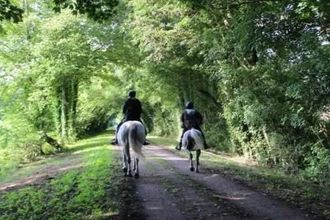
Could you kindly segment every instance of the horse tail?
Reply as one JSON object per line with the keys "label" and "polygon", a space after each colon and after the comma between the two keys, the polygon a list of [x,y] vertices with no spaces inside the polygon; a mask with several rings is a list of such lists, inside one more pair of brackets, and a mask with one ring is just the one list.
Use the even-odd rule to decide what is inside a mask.
{"label": "horse tail", "polygon": [[[142,152],[142,148],[144,141],[145,137],[144,134],[144,130],[143,126],[139,126],[137,123],[130,131],[129,138],[129,144],[132,148],[135,153],[142,157],[144,157],[143,153]],[[142,129],[142,131],[140,130],[138,129]]]}
{"label": "horse tail", "polygon": [[185,132],[183,136],[182,143],[184,147],[185,148],[189,150],[202,149],[204,149],[204,139],[202,134],[201,131],[198,130],[194,128],[191,128],[191,129]]}
{"label": "horse tail", "polygon": [[204,139],[202,134],[201,131],[198,130],[193,128],[192,131],[192,136],[195,142],[196,146],[204,148],[205,147],[204,144]]}

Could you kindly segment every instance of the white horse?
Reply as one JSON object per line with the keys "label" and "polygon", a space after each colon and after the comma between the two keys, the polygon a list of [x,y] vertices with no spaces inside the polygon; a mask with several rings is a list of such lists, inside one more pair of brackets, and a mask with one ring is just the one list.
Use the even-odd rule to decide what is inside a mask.
{"label": "white horse", "polygon": [[120,126],[117,136],[118,140],[118,144],[123,147],[122,151],[123,165],[123,170],[125,174],[125,176],[132,176],[131,162],[130,149],[132,149],[134,153],[133,160],[133,167],[134,175],[137,179],[139,176],[139,170],[138,166],[139,160],[139,156],[144,157],[142,153],[142,147],[145,140],[145,129],[143,125],[140,121],[127,121]]}
{"label": "white horse", "polygon": [[199,158],[201,154],[201,150],[205,149],[204,143],[204,138],[201,131],[198,130],[194,128],[192,128],[188,130],[183,134],[182,143],[182,148],[187,150],[189,151],[190,163],[190,170],[193,171],[195,170],[193,163],[193,156],[192,151],[196,151],[196,172],[199,173]]}

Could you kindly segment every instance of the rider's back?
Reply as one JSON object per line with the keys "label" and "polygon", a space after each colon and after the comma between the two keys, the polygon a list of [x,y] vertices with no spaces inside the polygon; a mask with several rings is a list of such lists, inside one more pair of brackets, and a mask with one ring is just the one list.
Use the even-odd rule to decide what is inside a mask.
{"label": "rider's back", "polygon": [[185,109],[185,110],[183,114],[183,122],[185,127],[189,129],[190,128],[199,128],[199,127],[202,123],[202,117],[200,113],[194,109]]}
{"label": "rider's back", "polygon": [[138,99],[134,98],[129,98],[125,103],[123,111],[124,115],[125,113],[126,120],[138,120],[140,119],[142,110],[140,101]]}

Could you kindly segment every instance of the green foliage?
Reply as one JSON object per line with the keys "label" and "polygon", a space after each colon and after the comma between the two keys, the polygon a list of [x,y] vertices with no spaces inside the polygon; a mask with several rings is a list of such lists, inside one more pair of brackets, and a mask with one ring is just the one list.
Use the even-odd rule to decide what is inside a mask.
{"label": "green foliage", "polygon": [[325,149],[323,146],[318,143],[314,145],[313,145],[311,150],[311,154],[306,157],[305,159],[307,164],[308,164],[302,174],[304,176],[308,179],[310,179],[316,182],[320,182],[325,185],[328,184],[327,181],[330,177],[329,175],[330,173],[330,167],[329,163],[330,159],[330,154],[329,149]]}
{"label": "green foliage", "polygon": [[[6,89],[3,98],[5,105],[3,114],[13,115],[13,110],[18,104],[20,109],[14,117],[23,117],[36,131],[44,133],[50,132],[59,135],[62,142],[73,140],[79,135],[102,130],[106,128],[108,119],[112,114],[110,109],[115,94],[106,93],[104,97],[99,97],[99,103],[91,101],[94,97],[83,91],[95,92],[93,89],[89,89],[87,85],[94,84],[99,87],[97,92],[101,94],[102,90],[118,84],[118,79],[111,75],[115,68],[113,63],[117,62],[121,59],[120,54],[123,49],[118,47],[122,42],[117,40],[122,34],[119,27],[106,27],[81,17],[76,17],[64,12],[59,15],[48,14],[46,19],[34,18],[31,11],[31,22],[38,24],[34,31],[39,35],[29,34],[29,42],[18,44],[19,51],[10,47],[6,48],[6,55],[1,53],[5,58],[2,64],[5,77],[2,82]],[[16,39],[24,37],[25,33],[21,32],[13,33],[9,32],[4,37],[4,42],[8,42],[14,47]],[[92,80],[93,76],[102,80],[101,87],[98,81]],[[91,104],[89,105],[80,105],[81,101]],[[87,116],[84,111],[91,111],[91,115]],[[8,38],[7,35],[14,35],[13,39]],[[32,51],[26,54],[25,49]],[[109,29],[112,37],[109,38]],[[90,100],[85,99],[86,94]],[[22,63],[18,67],[16,63]]]}
{"label": "green foliage", "polygon": [[21,150],[15,149],[0,149],[0,164],[1,162],[0,171],[0,175],[1,177],[5,175],[6,174],[13,172],[18,168],[20,163],[22,160],[21,156],[25,154]]}
{"label": "green foliage", "polygon": [[[116,6],[118,6],[119,2],[118,0],[108,0],[104,1],[96,0],[92,0],[78,1],[74,2],[69,0],[52,0],[54,12],[61,12],[62,9],[67,9],[71,10],[74,15],[81,14],[85,14],[92,19],[101,21],[106,20],[110,18],[115,14],[116,10]],[[15,0],[0,0],[0,21],[5,20],[10,20],[16,23],[22,21],[23,17],[23,13],[27,11],[26,5],[21,6],[17,6],[17,5]]]}
{"label": "green foliage", "polygon": [[7,20],[11,20],[16,23],[20,21],[22,21],[22,16],[23,10],[18,7],[10,2],[9,0],[1,0],[0,3],[0,21]]}
{"label": "green foliage", "polygon": [[[237,153],[256,160],[269,167],[280,167],[290,174],[302,174],[306,177],[323,182],[329,177],[323,173],[328,171],[325,165],[329,157],[329,118],[322,119],[322,115],[328,114],[330,105],[329,44],[327,25],[329,16],[325,1],[304,0],[288,1],[240,1],[231,2],[222,0],[202,1],[191,0],[171,1],[140,0],[136,1],[80,1],[75,4],[70,1],[55,1],[55,8],[63,10],[61,14],[53,14],[49,4],[31,0],[30,4],[39,7],[29,7],[24,22],[17,25],[5,23],[0,43],[0,82],[4,92],[0,96],[0,117],[5,125],[15,123],[29,131],[31,135],[28,146],[35,146],[38,132],[51,133],[63,142],[75,140],[79,136],[104,130],[109,122],[122,120],[121,107],[128,90],[135,89],[143,106],[143,119],[149,131],[161,135],[176,136],[180,131],[179,117],[186,101],[192,101],[204,117],[204,128],[209,145],[220,150]],[[2,143],[14,142],[12,136],[4,137],[16,129],[0,125],[5,128],[0,135]],[[101,25],[78,15],[73,17],[70,11],[84,13],[97,20],[104,20]],[[23,142],[26,131],[17,129],[14,133]]]}
{"label": "green foliage", "polygon": [[98,0],[92,0],[78,1],[74,2],[67,0],[54,0],[55,6],[53,11],[60,12],[62,8],[63,9],[68,9],[72,10],[72,13],[76,15],[77,14],[86,14],[91,18],[95,20],[99,20],[101,21],[106,20],[112,17],[115,13],[115,9],[119,2],[118,0],[108,0],[104,1]]}
{"label": "green foliage", "polygon": [[91,84],[81,86],[82,90],[79,97],[76,127],[79,135],[82,135],[94,133],[102,131],[106,129],[110,120],[115,118],[115,116],[121,108],[120,104],[122,103],[122,100],[118,98],[121,94],[118,93],[117,88],[107,84],[108,83],[104,83],[103,79],[99,77],[95,77],[90,80]]}
{"label": "green foliage", "polygon": [[[326,13],[322,5],[311,1],[279,2],[263,2],[256,7],[253,2],[240,2],[228,4],[224,1],[215,1],[200,3],[189,1],[194,6],[188,5],[198,11],[208,10],[207,15],[211,21],[210,25],[214,28],[208,28],[202,36],[207,43],[203,49],[205,59],[201,66],[218,82],[219,98],[223,106],[224,116],[234,151],[256,159],[267,165],[283,167],[287,172],[295,174],[302,170],[307,169],[311,164],[304,159],[306,155],[315,155],[312,145],[317,144],[317,149],[325,154],[321,160],[326,162],[328,151],[325,151],[329,146],[327,131],[323,131],[319,136],[321,122],[319,113],[323,112],[323,108],[329,105],[329,71],[326,59],[329,55],[329,48],[326,38],[326,33],[321,29],[325,26],[321,20],[326,19]],[[321,167],[323,162],[317,160]]]}

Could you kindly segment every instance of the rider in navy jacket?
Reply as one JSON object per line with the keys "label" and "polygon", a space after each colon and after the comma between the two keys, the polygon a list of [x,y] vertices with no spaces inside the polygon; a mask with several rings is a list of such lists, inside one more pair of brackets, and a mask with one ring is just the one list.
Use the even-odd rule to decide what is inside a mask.
{"label": "rider in navy jacket", "polygon": [[207,147],[204,134],[201,128],[201,126],[203,123],[203,116],[196,110],[194,108],[193,102],[187,102],[186,105],[184,112],[181,114],[181,118],[182,126],[181,126],[183,129],[179,144],[178,145],[175,149],[180,150],[182,147],[182,140],[184,133],[188,130],[192,128],[194,128],[198,130],[202,133],[204,141],[205,148],[207,148]]}

